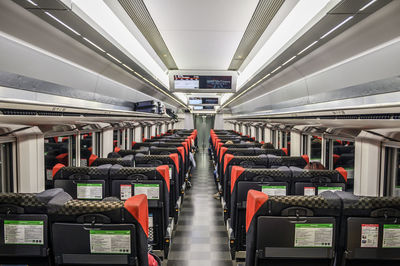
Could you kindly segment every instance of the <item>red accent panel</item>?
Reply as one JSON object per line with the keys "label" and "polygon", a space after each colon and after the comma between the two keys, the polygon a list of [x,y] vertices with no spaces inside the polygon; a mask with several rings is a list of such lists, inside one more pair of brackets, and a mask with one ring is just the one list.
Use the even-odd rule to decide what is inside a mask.
{"label": "red accent panel", "polygon": [[143,137],[142,142],[145,142],[146,140],[146,138],[144,138]]}
{"label": "red accent panel", "polygon": [[57,161],[58,160],[62,160],[65,159],[68,155],[68,153],[63,153],[56,156]]}
{"label": "red accent panel", "polygon": [[88,161],[89,165],[90,167],[93,163],[93,162],[99,157],[93,154],[91,154],[89,158],[89,163]]}
{"label": "red accent panel", "polygon": [[305,160],[308,165],[310,161],[309,159],[309,156],[306,154],[300,156]]}
{"label": "red accent panel", "polygon": [[262,144],[265,144],[265,142],[263,141],[259,142]]}
{"label": "red accent panel", "polygon": [[339,167],[335,169],[337,171],[343,176],[346,182],[347,182],[347,172],[343,167]]}
{"label": "red accent panel", "polygon": [[142,226],[143,230],[147,236],[148,237],[148,206],[147,196],[144,194],[140,194],[132,197],[126,200],[124,204],[124,208],[138,221],[138,223]]}
{"label": "red accent panel", "polygon": [[69,137],[63,137],[62,139],[62,143],[63,142],[69,139]]}
{"label": "red accent panel", "polygon": [[186,142],[181,142],[181,143],[185,149],[186,153],[187,155],[188,153],[188,149],[189,151],[188,147],[188,143]]}
{"label": "red accent panel", "polygon": [[254,216],[261,206],[267,201],[268,201],[268,195],[260,191],[254,190],[249,190],[247,196],[246,217],[246,232],[248,231],[252,220]]}
{"label": "red accent panel", "polygon": [[87,149],[91,152],[94,150],[92,149],[94,148],[90,147]]}
{"label": "red accent panel", "polygon": [[59,163],[55,165],[52,170],[52,176],[54,179],[54,177],[61,168],[65,167],[65,165],[60,163]]}
{"label": "red accent panel", "polygon": [[114,152],[118,152],[117,153],[122,149],[119,147],[115,147],[114,150]]}
{"label": "red accent panel", "polygon": [[221,147],[220,151],[220,155],[219,160],[221,164],[222,160],[222,159],[225,153],[228,149],[227,147]]}
{"label": "red accent panel", "polygon": [[173,160],[178,173],[179,173],[180,169],[179,168],[179,155],[176,153],[172,154],[170,154],[169,157]]}
{"label": "red accent panel", "polygon": [[284,154],[288,155],[288,152],[287,148],[282,148],[282,150],[286,153]]}
{"label": "red accent panel", "polygon": [[333,155],[333,161],[334,165],[336,162],[340,157],[340,155],[334,154]]}
{"label": "red accent panel", "polygon": [[56,144],[57,142],[58,144],[58,137],[53,137],[53,138]]}
{"label": "red accent panel", "polygon": [[251,140],[252,138],[255,142],[255,137],[251,137]]}
{"label": "red accent panel", "polygon": [[234,158],[234,155],[230,154],[226,154],[225,156],[224,165],[224,174],[225,174],[228,163]]}
{"label": "red accent panel", "polygon": [[132,148],[135,146],[136,142],[134,141],[132,141]]}
{"label": "red accent panel", "polygon": [[244,172],[245,168],[238,166],[234,166],[232,167],[231,176],[231,194],[232,194],[236,181],[240,175]]}
{"label": "red accent panel", "polygon": [[185,151],[183,147],[177,147],[178,152],[181,154],[183,162],[185,162]]}
{"label": "red accent panel", "polygon": [[170,182],[169,169],[168,165],[162,165],[157,167],[157,171],[162,175],[167,185],[168,191],[169,193],[170,189]]}

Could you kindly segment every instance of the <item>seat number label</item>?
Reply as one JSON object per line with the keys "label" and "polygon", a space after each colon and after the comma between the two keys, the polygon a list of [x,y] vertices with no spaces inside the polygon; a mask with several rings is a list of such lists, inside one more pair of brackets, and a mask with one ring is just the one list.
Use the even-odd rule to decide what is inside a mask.
{"label": "seat number label", "polygon": [[385,248],[400,248],[400,225],[396,224],[385,224],[383,229],[383,240],[382,247]]}
{"label": "seat number label", "polygon": [[262,192],[270,196],[286,196],[286,186],[262,186]]}
{"label": "seat number label", "polygon": [[157,184],[135,184],[134,187],[134,193],[135,195],[144,194],[148,196],[146,197],[150,200],[158,200],[159,198],[159,185]]}
{"label": "seat number label", "polygon": [[315,187],[304,187],[304,196],[315,196]]}
{"label": "seat number label", "polygon": [[132,185],[122,184],[120,186],[120,199],[122,200],[126,200],[130,198],[131,196],[132,198]]}
{"label": "seat number label", "polygon": [[361,247],[364,248],[378,248],[379,225],[380,224],[362,224],[361,229]]}
{"label": "seat number label", "polygon": [[131,241],[130,230],[90,230],[90,247],[91,253],[112,254],[131,254]]}
{"label": "seat number label", "polygon": [[78,183],[77,186],[77,198],[80,199],[86,199],[101,200],[102,198],[102,184],[79,183]]}
{"label": "seat number label", "polygon": [[37,245],[44,245],[44,221],[34,221],[12,220],[4,220],[4,244]]}
{"label": "seat number label", "polygon": [[295,240],[294,247],[332,247],[333,237],[333,224],[295,224]]}

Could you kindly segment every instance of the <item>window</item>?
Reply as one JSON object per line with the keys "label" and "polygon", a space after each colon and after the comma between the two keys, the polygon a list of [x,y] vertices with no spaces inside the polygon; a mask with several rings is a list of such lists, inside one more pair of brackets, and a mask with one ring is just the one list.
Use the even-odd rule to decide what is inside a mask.
{"label": "window", "polygon": [[80,135],[80,166],[88,166],[88,161],[90,157],[93,152],[93,133],[85,133]]}
{"label": "window", "polygon": [[323,163],[321,161],[322,142],[322,138],[318,136],[312,136],[311,139],[310,157],[310,161]]}
{"label": "window", "polygon": [[309,137],[308,135],[302,135],[302,147],[301,145],[302,151],[301,150],[302,154],[307,154],[309,153],[308,149]]}
{"label": "window", "polygon": [[385,178],[383,196],[400,196],[400,148],[385,147],[385,152],[386,158],[385,163]]}
{"label": "window", "polygon": [[338,139],[333,139],[330,141],[334,144],[329,145],[333,147],[332,152],[332,157],[329,156],[329,160],[331,157],[333,168],[334,169],[341,167],[346,170],[348,183],[347,188],[348,191],[353,191],[354,183],[355,149],[355,143],[351,141],[342,140]]}
{"label": "window", "polygon": [[72,149],[72,145],[71,140],[74,139],[69,136],[57,136],[53,137],[49,137],[44,139],[44,144],[45,166],[46,188],[53,188],[52,179],[53,181],[52,174],[52,169],[56,164],[60,163],[66,166],[70,166],[70,161],[69,154]]}
{"label": "window", "polygon": [[276,130],[271,130],[271,138],[272,144],[273,144],[276,149],[277,147],[276,134],[277,134]]}
{"label": "window", "polygon": [[94,135],[95,138],[94,139],[93,145],[94,149],[93,153],[98,156],[101,157],[102,151],[102,145],[101,132],[95,132]]}
{"label": "window", "polygon": [[145,126],[141,126],[142,131],[141,129],[141,135],[142,139],[145,138]]}
{"label": "window", "polygon": [[13,190],[13,172],[12,151],[12,143],[3,143],[1,144],[0,145],[0,172],[1,176],[0,183],[0,192],[4,193],[5,192],[12,192]]}

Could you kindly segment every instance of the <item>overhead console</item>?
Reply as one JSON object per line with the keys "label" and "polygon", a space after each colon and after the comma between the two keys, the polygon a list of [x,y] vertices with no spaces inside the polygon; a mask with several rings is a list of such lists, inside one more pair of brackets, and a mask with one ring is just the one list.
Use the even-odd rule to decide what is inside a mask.
{"label": "overhead console", "polygon": [[178,71],[170,71],[169,76],[170,88],[172,92],[202,93],[214,93],[219,92],[232,93],[236,91],[237,72],[231,71]]}

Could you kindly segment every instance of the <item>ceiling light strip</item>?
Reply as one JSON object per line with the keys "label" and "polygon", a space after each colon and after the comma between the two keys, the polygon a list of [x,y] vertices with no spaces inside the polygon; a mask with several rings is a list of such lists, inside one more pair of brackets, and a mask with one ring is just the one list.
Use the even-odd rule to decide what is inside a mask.
{"label": "ceiling light strip", "polygon": [[96,48],[104,53],[106,51],[100,47],[85,37],[83,37],[84,40],[89,43]]}
{"label": "ceiling light strip", "polygon": [[320,39],[323,39],[336,30],[346,23],[354,17],[355,16],[351,16],[349,17],[333,28],[322,36]]}
{"label": "ceiling light strip", "polygon": [[44,13],[62,25],[67,28],[74,33],[79,36],[81,36],[81,34],[66,24],[50,13],[46,11]]}
{"label": "ceiling light strip", "polygon": [[36,3],[31,0],[26,0],[26,1],[35,6],[38,6]]}
{"label": "ceiling light strip", "polygon": [[317,41],[315,41],[305,48],[298,53],[297,55],[300,55],[301,54],[313,46],[317,43],[318,43],[318,39]]}
{"label": "ceiling light strip", "polygon": [[373,0],[371,1],[365,5],[361,8],[360,7],[359,11],[363,11],[377,1],[378,0]]}

